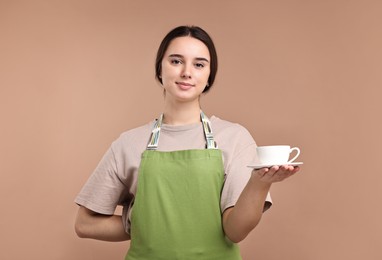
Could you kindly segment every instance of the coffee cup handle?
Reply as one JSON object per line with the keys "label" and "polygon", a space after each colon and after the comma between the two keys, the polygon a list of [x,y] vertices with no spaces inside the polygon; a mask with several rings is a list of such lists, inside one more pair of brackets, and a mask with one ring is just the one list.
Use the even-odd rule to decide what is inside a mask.
{"label": "coffee cup handle", "polygon": [[291,152],[296,151],[297,153],[292,159],[288,161],[288,163],[292,163],[296,158],[297,160],[297,158],[300,154],[300,149],[298,147],[294,147],[290,149],[290,153],[293,153]]}

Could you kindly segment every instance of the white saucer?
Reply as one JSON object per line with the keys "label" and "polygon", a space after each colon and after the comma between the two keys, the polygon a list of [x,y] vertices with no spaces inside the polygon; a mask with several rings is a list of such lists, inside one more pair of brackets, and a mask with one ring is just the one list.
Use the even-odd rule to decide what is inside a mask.
{"label": "white saucer", "polygon": [[[267,168],[269,168],[275,165],[249,165],[248,167],[256,169]],[[281,164],[278,166],[283,165],[287,165],[296,166],[301,165],[304,163],[302,162],[290,162],[292,163]]]}

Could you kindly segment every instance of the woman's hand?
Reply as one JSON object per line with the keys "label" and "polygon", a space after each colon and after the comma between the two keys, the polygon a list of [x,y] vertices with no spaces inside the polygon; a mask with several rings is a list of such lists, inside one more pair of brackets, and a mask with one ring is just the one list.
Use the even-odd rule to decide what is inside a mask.
{"label": "woman's hand", "polygon": [[269,168],[263,168],[258,170],[254,170],[252,173],[252,177],[261,182],[269,183],[269,184],[282,181],[287,178],[293,175],[299,171],[300,167],[296,166],[296,167],[289,165],[283,165],[281,166],[273,166]]}

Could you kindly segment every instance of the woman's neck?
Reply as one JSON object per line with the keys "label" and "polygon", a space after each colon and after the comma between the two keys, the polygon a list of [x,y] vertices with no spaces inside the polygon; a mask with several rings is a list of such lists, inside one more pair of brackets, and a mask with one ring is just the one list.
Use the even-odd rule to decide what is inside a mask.
{"label": "woman's neck", "polygon": [[169,103],[165,103],[164,110],[164,114],[163,123],[171,125],[185,125],[200,122],[200,106],[199,102],[192,102],[194,103],[173,104]]}

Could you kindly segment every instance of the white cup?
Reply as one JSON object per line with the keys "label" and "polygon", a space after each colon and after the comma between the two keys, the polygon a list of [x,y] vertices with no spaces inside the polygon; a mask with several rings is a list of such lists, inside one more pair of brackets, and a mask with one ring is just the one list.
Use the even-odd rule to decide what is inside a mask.
{"label": "white cup", "polygon": [[[281,165],[291,163],[298,157],[300,153],[300,148],[296,147],[291,148],[290,146],[286,145],[273,145],[271,146],[261,146],[257,147],[257,154],[259,161],[262,165]],[[289,159],[290,155],[293,151],[296,151],[296,155],[291,159]]]}

